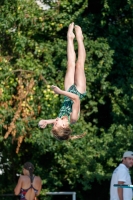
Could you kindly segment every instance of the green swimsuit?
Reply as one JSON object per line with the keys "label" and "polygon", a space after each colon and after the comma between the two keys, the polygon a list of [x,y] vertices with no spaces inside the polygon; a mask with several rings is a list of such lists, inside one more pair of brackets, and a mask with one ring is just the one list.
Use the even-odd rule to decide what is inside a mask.
{"label": "green swimsuit", "polygon": [[[68,116],[69,121],[70,119],[70,113],[72,112],[72,108],[73,102],[69,97],[65,96],[64,99],[64,101],[61,107],[58,117],[61,118],[63,116]],[[82,94],[78,92],[78,91],[75,85],[72,85],[68,90],[67,92],[70,92],[75,94],[79,96],[80,99],[84,98],[86,94],[86,92]]]}

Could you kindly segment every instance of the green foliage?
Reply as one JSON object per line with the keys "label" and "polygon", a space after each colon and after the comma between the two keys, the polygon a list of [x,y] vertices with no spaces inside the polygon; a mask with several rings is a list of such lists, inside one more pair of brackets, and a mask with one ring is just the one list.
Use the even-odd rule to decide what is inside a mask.
{"label": "green foliage", "polygon": [[[93,189],[94,184],[98,183],[99,191],[98,195],[102,195],[100,185],[110,181],[112,171],[121,160],[121,156],[125,150],[132,150],[133,139],[132,135],[133,129],[132,121],[133,111],[132,101],[133,83],[133,62],[132,19],[133,17],[131,1],[119,1],[109,0],[100,2],[101,7],[94,13],[90,2],[87,10],[87,1],[69,1],[63,0],[59,2],[44,1],[49,4],[50,9],[44,11],[38,6],[34,0],[29,1],[25,0],[15,0],[9,1],[4,0],[0,2],[0,77],[1,81],[0,90],[0,141],[1,163],[5,173],[1,175],[2,181],[0,184],[0,193],[12,193],[17,181],[16,173],[20,174],[23,163],[29,160],[35,164],[35,174],[40,175],[43,181],[43,186],[42,195],[48,191],[71,190],[76,191],[79,199],[88,199],[88,190]],[[57,85],[63,89],[63,85],[66,68],[67,57],[66,54],[66,34],[68,25],[73,21],[81,26],[84,34],[84,40],[87,54],[85,66],[85,70],[87,81],[87,95],[81,104],[81,117],[77,124],[72,126],[73,134],[87,133],[86,137],[74,141],[60,142],[55,140],[51,134],[51,126],[43,130],[38,129],[37,125],[40,119],[44,118],[55,118],[58,114],[59,109],[63,98],[53,93],[50,88],[52,84]],[[109,187],[106,194],[100,198],[108,200]],[[92,199],[98,199],[99,197],[94,197],[91,193]],[[76,52],[78,46],[75,44]]]}

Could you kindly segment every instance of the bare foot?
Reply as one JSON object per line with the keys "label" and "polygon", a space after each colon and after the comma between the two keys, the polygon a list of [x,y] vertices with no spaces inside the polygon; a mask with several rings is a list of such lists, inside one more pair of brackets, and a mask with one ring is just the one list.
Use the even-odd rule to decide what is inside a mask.
{"label": "bare foot", "polygon": [[69,25],[67,35],[67,39],[74,39],[75,37],[74,33],[73,32],[74,26],[74,22],[73,22]]}
{"label": "bare foot", "polygon": [[77,42],[79,40],[83,40],[83,36],[81,27],[77,25],[75,25],[75,31]]}

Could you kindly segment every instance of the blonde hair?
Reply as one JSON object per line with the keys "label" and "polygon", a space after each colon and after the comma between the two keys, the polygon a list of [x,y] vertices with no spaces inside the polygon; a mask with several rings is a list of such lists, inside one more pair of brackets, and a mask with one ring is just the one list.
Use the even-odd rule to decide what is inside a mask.
{"label": "blonde hair", "polygon": [[53,127],[52,132],[53,134],[56,139],[60,141],[66,140],[70,140],[68,139],[72,140],[84,137],[86,134],[87,133],[84,133],[80,135],[71,136],[72,131],[70,127],[69,126],[65,128],[61,127],[59,127],[56,131]]}
{"label": "blonde hair", "polygon": [[87,133],[82,133],[84,134],[78,135],[70,136],[71,141],[72,140],[81,138],[85,136],[86,134]]}
{"label": "blonde hair", "polygon": [[69,126],[65,128],[61,127],[59,127],[56,131],[53,127],[52,132],[54,136],[57,140],[68,140],[70,137],[71,132],[72,132],[70,127]]}

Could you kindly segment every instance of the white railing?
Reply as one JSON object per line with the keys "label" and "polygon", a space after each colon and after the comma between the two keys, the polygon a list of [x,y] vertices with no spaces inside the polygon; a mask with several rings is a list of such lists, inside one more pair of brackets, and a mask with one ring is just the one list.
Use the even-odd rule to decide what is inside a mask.
{"label": "white railing", "polygon": [[72,200],[76,200],[76,192],[48,192],[45,194],[50,195],[72,195]]}
{"label": "white railing", "polygon": [[[76,200],[76,192],[47,192],[46,195],[72,195],[72,200]],[[11,196],[14,197],[16,196],[14,194],[0,194],[0,197],[11,197]],[[19,195],[18,195],[17,196],[21,196]],[[0,199],[1,199],[2,198],[0,198]]]}

